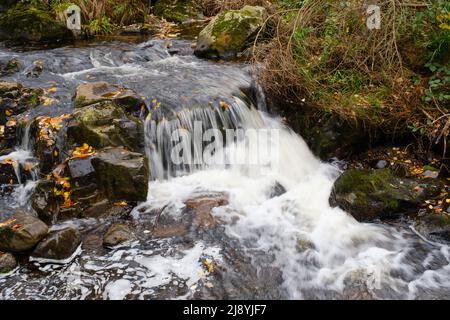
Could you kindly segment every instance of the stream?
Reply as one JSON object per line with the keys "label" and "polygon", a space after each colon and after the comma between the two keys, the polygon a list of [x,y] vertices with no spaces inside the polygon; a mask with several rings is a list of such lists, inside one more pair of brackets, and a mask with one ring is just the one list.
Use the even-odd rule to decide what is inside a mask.
{"label": "stream", "polygon": [[[303,140],[267,109],[263,93],[255,83],[250,66],[244,64],[204,61],[194,56],[190,40],[171,40],[170,50],[165,39],[138,43],[114,41],[106,42],[93,42],[53,49],[28,50],[0,47],[0,58],[16,58],[25,66],[21,72],[1,79],[22,82],[26,87],[58,88],[52,97],[58,102],[48,106],[42,105],[29,111],[28,119],[43,115],[59,116],[73,111],[73,95],[78,85],[85,82],[104,81],[132,89],[142,96],[149,106],[155,100],[164,102],[160,110],[146,121],[144,138],[151,173],[147,201],[139,204],[131,213],[132,223],[139,238],[131,244],[110,249],[82,246],[66,263],[48,263],[44,261],[24,261],[14,272],[0,278],[0,299],[450,299],[450,247],[424,240],[405,225],[360,223],[339,208],[331,208],[328,201],[333,183],[340,173],[339,163],[324,163],[316,158]],[[226,195],[228,204],[212,208],[213,228],[193,227],[183,234],[164,238],[152,237],[149,231],[154,217],[175,223],[188,220],[185,202],[198,196],[219,197]],[[258,145],[258,134],[234,139],[213,155],[211,163],[201,163],[202,136],[195,133],[195,126],[200,123],[202,129],[236,129],[266,134],[265,147],[249,151],[248,145]],[[17,208],[29,208],[29,199],[40,173],[35,171],[27,181],[20,180],[13,193],[0,197],[0,218],[4,219]],[[193,137],[193,163],[177,165],[170,161],[171,133],[177,130]],[[33,147],[29,140],[29,131],[25,128],[22,133],[22,140],[13,153],[0,157],[0,161],[11,157],[19,163],[33,159]],[[51,227],[53,231],[70,225],[84,231],[94,230],[105,221],[91,218],[62,221]],[[26,77],[38,60],[45,68],[39,77]],[[224,108],[215,109],[207,107],[220,102]]]}

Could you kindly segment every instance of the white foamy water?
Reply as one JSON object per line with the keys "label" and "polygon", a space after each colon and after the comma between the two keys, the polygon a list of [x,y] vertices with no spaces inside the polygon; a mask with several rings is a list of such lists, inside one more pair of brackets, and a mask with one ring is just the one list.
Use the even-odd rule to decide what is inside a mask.
{"label": "white foamy water", "polygon": [[[270,141],[274,150],[278,150],[279,154],[267,153],[258,154],[261,165],[232,165],[227,168],[216,167],[204,168],[184,176],[150,182],[148,205],[156,209],[165,203],[181,209],[185,201],[203,192],[217,192],[229,194],[230,204],[213,210],[215,216],[226,222],[226,232],[230,237],[239,239],[250,255],[254,255],[255,267],[261,254],[275,257],[271,265],[282,272],[283,284],[288,298],[299,299],[313,297],[325,297],[331,292],[345,295],[346,290],[356,287],[361,292],[369,294],[373,298],[419,298],[425,293],[444,291],[448,297],[450,286],[450,259],[449,248],[442,245],[432,246],[408,231],[381,225],[359,223],[350,215],[338,208],[331,208],[328,203],[333,183],[339,173],[337,169],[316,159],[308,148],[303,139],[282,125],[278,120],[261,115],[263,122],[260,126],[279,130],[279,137]],[[224,154],[247,152],[245,141],[228,146]],[[283,194],[271,198],[271,189],[277,182],[287,190]]]}

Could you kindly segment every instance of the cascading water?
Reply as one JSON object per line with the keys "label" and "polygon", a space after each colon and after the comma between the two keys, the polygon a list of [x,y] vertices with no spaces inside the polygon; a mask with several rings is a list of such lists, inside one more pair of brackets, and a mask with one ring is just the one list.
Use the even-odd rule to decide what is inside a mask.
{"label": "cascading water", "polygon": [[[151,170],[148,199],[133,210],[132,215],[140,239],[129,246],[94,253],[86,249],[70,263],[62,265],[33,263],[0,280],[1,298],[67,299],[122,298],[136,299],[159,298],[300,298],[380,298],[450,298],[450,247],[425,241],[403,226],[359,223],[344,211],[329,206],[328,199],[339,169],[316,159],[301,137],[295,134],[278,119],[267,115],[262,99],[254,99],[254,107],[242,92],[253,84],[247,68],[240,65],[205,62],[193,57],[186,42],[174,42],[186,51],[184,55],[172,56],[165,49],[164,42],[152,41],[141,44],[99,44],[78,48],[64,48],[16,56],[30,62],[34,59],[47,60],[50,70],[39,79],[18,79],[36,85],[50,77],[60,84],[60,108],[53,112],[62,113],[71,108],[70,96],[77,84],[95,79],[123,85],[136,91],[155,107],[146,121],[145,142]],[[179,223],[189,220],[186,202],[200,196],[214,197],[218,195],[226,197],[229,203],[215,208],[211,212],[218,226],[211,229],[189,229],[183,236],[152,237],[155,221],[174,221],[176,232]],[[205,163],[205,133],[209,128],[223,133],[228,129],[243,129],[243,135],[235,137],[209,155],[211,162]],[[54,228],[75,225],[82,230],[94,229],[103,222],[95,219],[78,219],[58,223]],[[189,138],[179,146],[190,155],[190,163],[173,163],[173,149],[184,136]],[[215,272],[206,272],[204,266],[206,259],[214,262]],[[259,132],[265,137],[262,148]],[[250,145],[260,146],[251,150]]]}

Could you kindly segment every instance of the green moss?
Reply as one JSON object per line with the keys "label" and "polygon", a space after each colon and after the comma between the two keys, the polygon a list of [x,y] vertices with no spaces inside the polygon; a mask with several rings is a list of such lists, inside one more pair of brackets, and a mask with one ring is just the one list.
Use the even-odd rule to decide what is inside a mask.
{"label": "green moss", "polygon": [[55,20],[51,13],[42,9],[31,6],[26,6],[19,3],[18,5],[8,10],[5,16],[0,21],[0,29],[3,29],[0,33],[0,39],[16,41],[44,41],[65,40],[73,38],[71,32],[62,24]]}
{"label": "green moss", "polygon": [[172,22],[181,23],[194,18],[198,18],[201,14],[200,8],[196,5],[195,1],[189,0],[177,0],[163,1],[159,0],[161,1],[157,1],[154,7],[154,14],[167,20]]}

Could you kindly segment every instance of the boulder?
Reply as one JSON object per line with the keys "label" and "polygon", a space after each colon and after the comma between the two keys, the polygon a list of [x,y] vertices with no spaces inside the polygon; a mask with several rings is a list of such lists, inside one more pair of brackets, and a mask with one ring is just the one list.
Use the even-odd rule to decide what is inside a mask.
{"label": "boulder", "polygon": [[211,20],[209,24],[199,33],[195,54],[200,57],[213,58],[234,58],[250,44],[258,32],[263,26],[267,16],[267,12],[265,8],[256,6],[246,6],[239,10],[230,10],[221,13]]}
{"label": "boulder", "polygon": [[73,115],[73,120],[68,124],[67,135],[69,143],[80,145],[86,143],[97,149],[107,147],[116,147],[123,146],[129,148],[130,150],[142,152],[144,149],[144,129],[143,122],[139,119],[125,113],[123,109],[110,101],[104,101],[76,109]]}
{"label": "boulder", "polygon": [[113,200],[140,201],[145,201],[147,196],[149,173],[147,158],[143,154],[131,152],[123,148],[106,148],[98,151],[97,155],[91,160],[96,173],[98,183],[102,188],[108,199]]}
{"label": "boulder", "polygon": [[196,20],[204,18],[201,7],[193,0],[158,0],[154,6],[153,13],[158,17],[163,18],[168,21],[177,23],[181,23],[188,22],[192,20]]}
{"label": "boulder", "polygon": [[22,252],[27,251],[35,247],[38,242],[48,234],[48,228],[44,222],[26,213],[19,211],[13,215],[13,217],[0,223],[0,250],[8,252]]}
{"label": "boulder", "polygon": [[333,187],[330,199],[330,205],[334,207],[338,206],[349,213],[358,221],[370,221],[375,219],[392,218],[402,214],[412,213],[418,211],[418,206],[426,199],[439,195],[442,186],[440,182],[436,180],[426,180],[401,178],[394,176],[390,169],[371,170],[357,169],[353,169],[345,172],[338,178]]}
{"label": "boulder", "polygon": [[15,166],[18,166],[17,162],[13,160],[5,159],[7,160],[0,160],[0,185],[10,185],[17,184],[18,182]]}
{"label": "boulder", "polygon": [[133,233],[130,228],[126,225],[117,223],[110,226],[106,232],[103,238],[103,245],[107,247],[111,247],[136,239]]}
{"label": "boulder", "polygon": [[18,264],[16,259],[12,254],[8,253],[0,252],[0,274],[8,273],[15,269],[16,268]]}
{"label": "boulder", "polygon": [[89,83],[81,84],[77,89],[75,99],[75,106],[79,108],[100,102],[109,101],[114,102],[114,104],[123,108],[127,112],[138,117],[141,113],[146,111],[144,100],[133,91],[122,87],[110,84],[106,82],[95,82],[93,83]]}
{"label": "boulder", "polygon": [[32,253],[32,257],[41,258],[55,260],[64,260],[70,258],[79,246],[81,243],[81,234],[75,229],[71,227],[52,232],[45,237],[36,247]]}
{"label": "boulder", "polygon": [[8,40],[17,43],[40,42],[57,42],[71,40],[73,39],[73,34],[67,29],[65,25],[56,20],[48,11],[31,6],[24,5],[19,3],[19,4],[9,9],[0,21],[0,41]]}

